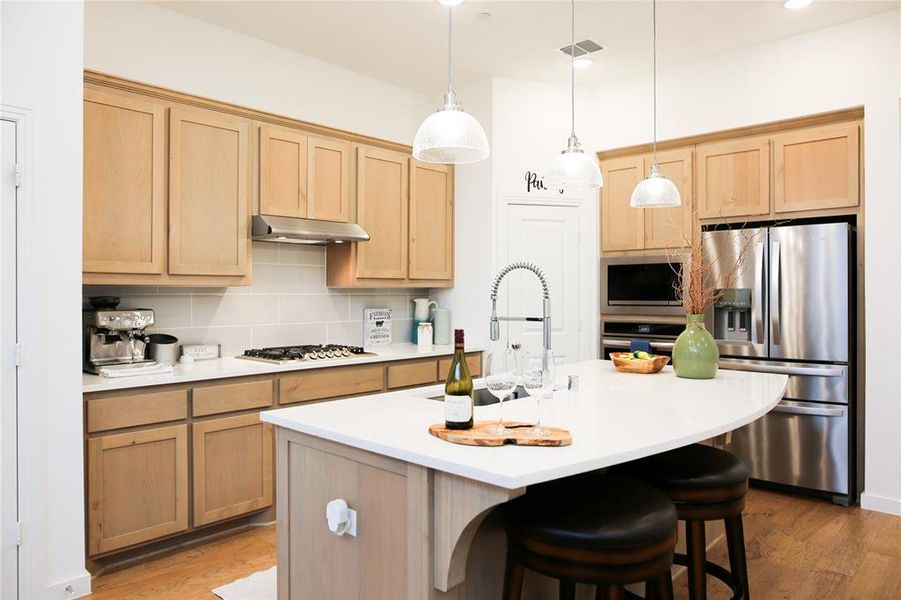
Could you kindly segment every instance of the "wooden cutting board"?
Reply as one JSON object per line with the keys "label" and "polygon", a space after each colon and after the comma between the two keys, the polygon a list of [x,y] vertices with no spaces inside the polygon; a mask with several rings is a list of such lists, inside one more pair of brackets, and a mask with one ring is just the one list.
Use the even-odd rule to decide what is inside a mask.
{"label": "wooden cutting board", "polygon": [[452,443],[476,446],[502,446],[506,444],[511,444],[529,446],[569,446],[572,442],[572,436],[570,432],[564,429],[545,426],[550,432],[543,436],[537,437],[526,433],[533,425],[528,423],[512,422],[505,422],[505,426],[512,431],[503,437],[489,433],[488,430],[496,425],[498,421],[484,421],[475,423],[473,428],[464,430],[450,429],[446,428],[444,424],[434,424],[429,427],[429,434]]}

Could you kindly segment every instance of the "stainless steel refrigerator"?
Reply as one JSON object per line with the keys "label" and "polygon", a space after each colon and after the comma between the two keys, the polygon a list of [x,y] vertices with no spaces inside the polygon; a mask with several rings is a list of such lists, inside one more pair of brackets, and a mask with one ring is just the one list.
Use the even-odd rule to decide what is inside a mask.
{"label": "stainless steel refrigerator", "polygon": [[751,468],[751,478],[830,493],[836,501],[847,503],[851,490],[852,433],[852,359],[850,333],[852,329],[852,231],[847,223],[818,224],[704,232],[703,239],[705,256],[719,282],[739,262],[738,276],[706,316],[706,325],[717,340],[721,356],[721,368],[789,374],[788,388],[784,399],[766,416],[726,437],[725,448],[744,459]]}

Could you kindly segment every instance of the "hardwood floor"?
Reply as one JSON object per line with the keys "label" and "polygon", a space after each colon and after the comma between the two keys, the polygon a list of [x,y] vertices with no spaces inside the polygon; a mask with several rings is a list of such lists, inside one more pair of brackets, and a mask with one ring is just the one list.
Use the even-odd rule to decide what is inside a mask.
{"label": "hardwood floor", "polygon": [[[901,518],[854,508],[844,508],[820,500],[806,499],[755,489],[750,491],[745,516],[745,528],[752,596],[757,600],[901,599]],[[194,600],[215,598],[210,589],[276,564],[275,526],[268,526],[190,548],[134,566],[104,574],[94,579],[91,600],[118,599]],[[715,579],[709,578],[709,599],[717,600],[730,598],[727,589]],[[719,542],[709,555],[713,560],[727,565],[725,542]],[[683,577],[676,583],[676,598],[688,598]]]}

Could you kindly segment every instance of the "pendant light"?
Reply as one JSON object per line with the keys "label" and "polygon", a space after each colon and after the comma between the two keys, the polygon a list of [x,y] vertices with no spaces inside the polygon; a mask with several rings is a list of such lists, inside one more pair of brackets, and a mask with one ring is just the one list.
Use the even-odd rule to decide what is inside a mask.
{"label": "pendant light", "polygon": [[426,118],[419,128],[414,138],[413,157],[424,162],[446,164],[461,164],[478,162],[488,158],[490,152],[487,136],[481,125],[474,117],[463,111],[457,102],[452,83],[452,13],[454,5],[458,4],[463,0],[439,0],[448,8],[448,90],[444,97],[444,106]]}
{"label": "pendant light", "polygon": [[546,179],[548,185],[569,190],[594,189],[601,187],[603,183],[601,172],[596,161],[590,155],[585,153],[575,133],[575,94],[574,87],[575,65],[575,39],[574,30],[575,0],[571,0],[571,132],[566,149],[556,156]]}
{"label": "pendant light", "polygon": [[660,174],[657,158],[657,21],[656,0],[653,0],[653,157],[649,176],[640,182],[633,191],[630,201],[630,206],[634,208],[657,208],[676,207],[681,205],[681,196],[674,183]]}

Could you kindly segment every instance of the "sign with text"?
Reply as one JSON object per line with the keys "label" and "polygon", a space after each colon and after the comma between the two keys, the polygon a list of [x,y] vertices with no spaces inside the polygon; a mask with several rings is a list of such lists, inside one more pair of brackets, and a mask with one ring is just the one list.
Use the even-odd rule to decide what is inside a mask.
{"label": "sign with text", "polygon": [[375,308],[373,309],[364,309],[364,334],[363,343],[364,347],[390,345],[392,341],[392,311],[388,308]]}

